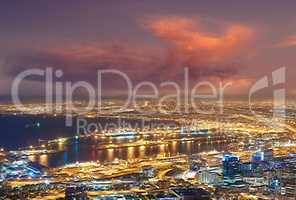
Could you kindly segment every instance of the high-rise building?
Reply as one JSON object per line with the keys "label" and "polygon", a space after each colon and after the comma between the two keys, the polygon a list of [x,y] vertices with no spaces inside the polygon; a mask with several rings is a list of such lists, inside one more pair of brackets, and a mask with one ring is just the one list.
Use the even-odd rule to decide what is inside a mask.
{"label": "high-rise building", "polygon": [[255,162],[267,161],[271,161],[273,157],[273,153],[272,149],[267,149],[269,150],[259,151],[258,151],[252,155],[252,161]]}
{"label": "high-rise building", "polygon": [[224,177],[227,178],[233,178],[237,175],[239,175],[240,169],[240,158],[237,156],[235,156],[230,154],[226,154],[223,156],[222,163],[223,167],[222,172]]}

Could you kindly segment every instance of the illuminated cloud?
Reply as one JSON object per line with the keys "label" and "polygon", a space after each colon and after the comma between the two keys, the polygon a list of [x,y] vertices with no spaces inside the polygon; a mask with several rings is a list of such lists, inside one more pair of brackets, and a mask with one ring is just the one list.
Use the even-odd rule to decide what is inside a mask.
{"label": "illuminated cloud", "polygon": [[296,35],[291,35],[293,36],[290,36],[281,40],[281,41],[273,46],[276,48],[282,48],[291,47],[295,47],[296,45]]}
{"label": "illuminated cloud", "polygon": [[[254,36],[254,31],[249,27],[239,24],[231,24],[220,26],[221,32],[210,31],[198,21],[196,22],[191,19],[182,17],[158,17],[145,21],[145,28],[155,37],[163,42],[153,45],[129,43],[111,43],[105,42],[99,45],[94,44],[90,45],[77,44],[73,46],[44,47],[43,49],[28,50],[12,55],[6,59],[7,72],[12,76],[26,69],[51,67],[64,70],[64,80],[84,80],[95,84],[97,77],[96,71],[100,69],[114,69],[126,73],[133,82],[146,81],[150,81],[157,83],[164,81],[174,81],[178,82],[182,81],[185,66],[189,68],[189,75],[191,80],[195,80],[210,79],[219,81],[222,80],[230,80],[237,81],[236,86],[240,86],[245,87],[247,80],[239,75],[240,70],[245,67],[242,61],[246,53],[250,50],[249,45]],[[111,77],[107,81],[110,88],[117,84],[118,86],[118,77]]]}
{"label": "illuminated cloud", "polygon": [[182,17],[161,17],[159,18],[155,18],[147,21],[145,25],[156,37],[166,42],[170,49],[170,63],[179,63],[192,69],[197,69],[205,74],[210,75],[211,70],[214,76],[220,73],[223,75],[229,73],[230,76],[238,69],[234,67],[234,63],[240,62],[241,58],[245,56],[246,52],[250,50],[248,47],[254,36],[254,31],[249,27],[238,24],[230,24],[223,28],[222,34],[209,32],[203,28],[199,21],[196,22],[191,19]]}

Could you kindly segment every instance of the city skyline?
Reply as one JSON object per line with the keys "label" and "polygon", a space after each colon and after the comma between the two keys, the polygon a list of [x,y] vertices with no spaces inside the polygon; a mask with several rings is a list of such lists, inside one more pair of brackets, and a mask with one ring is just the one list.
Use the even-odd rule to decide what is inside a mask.
{"label": "city skyline", "polygon": [[0,199],[49,200],[237,200],[296,200],[296,89],[295,69],[296,29],[291,22],[296,20],[295,10],[296,1],[245,1],[231,0],[227,1],[201,0],[80,0],[66,1],[10,0],[0,2]]}

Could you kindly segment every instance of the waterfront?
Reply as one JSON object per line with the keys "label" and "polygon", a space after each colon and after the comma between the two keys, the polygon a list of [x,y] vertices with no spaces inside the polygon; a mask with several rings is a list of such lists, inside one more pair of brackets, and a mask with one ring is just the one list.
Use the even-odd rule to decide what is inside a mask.
{"label": "waterfront", "polygon": [[24,1],[8,0],[0,3],[0,97],[0,200],[203,200],[296,200],[296,88],[295,69],[296,28],[287,22],[294,19],[296,2],[265,1],[205,1],[197,0],[137,1],[133,0],[121,1],[104,0],[98,1],[79,0],[73,1]]}
{"label": "waterfront", "polygon": [[[121,144],[138,141],[142,139],[146,140],[150,139],[157,141],[161,139],[157,133],[154,137],[152,131],[144,138],[136,138],[128,139],[124,138],[100,137],[103,133],[98,133],[96,135],[86,135],[78,140],[73,139],[66,143],[58,143],[56,144],[54,153],[30,155],[29,158],[32,161],[48,167],[55,167],[77,162],[97,161],[104,162],[110,162],[116,159],[128,160],[133,159],[154,157],[161,156],[172,156],[180,154],[191,154],[216,150],[221,151],[227,150],[227,141],[212,142],[195,140],[193,139],[186,141],[177,140],[166,143],[150,145],[142,145],[121,147],[109,148],[104,148],[105,143]],[[66,128],[62,117],[58,118],[37,116],[1,116],[1,118],[9,121],[9,123],[1,123],[2,130],[7,130],[7,134],[1,142],[1,147],[10,150],[15,150],[29,147],[30,146],[41,146],[45,141],[57,138],[70,137],[76,136],[76,127]],[[119,128],[121,123],[128,124],[132,127],[138,126],[142,123],[140,120],[124,119],[116,119],[100,118],[91,120],[104,125],[108,123],[116,124]],[[160,124],[172,124],[172,121],[148,121],[145,125],[149,128],[149,123]],[[203,136],[198,136],[202,138]]]}
{"label": "waterfront", "polygon": [[103,163],[106,162],[111,162],[117,159],[124,160],[151,158],[159,156],[174,156],[180,154],[184,154],[189,155],[193,153],[198,153],[212,151],[216,150],[219,151],[223,151],[227,150],[227,142],[215,143],[207,143],[195,141],[192,140],[183,142],[179,141],[171,142],[168,144],[160,144],[148,146],[135,146],[104,149],[96,149],[101,146],[94,143],[90,141],[84,142],[76,142],[67,145],[61,144],[60,145],[59,149],[61,152],[46,154],[28,156],[30,160],[40,163],[42,165],[50,167],[55,167],[62,166],[67,164],[79,162],[98,161]]}
{"label": "waterfront", "polygon": [[[95,198],[118,198],[145,199],[172,198],[177,199],[178,195],[204,196],[207,200],[222,196],[226,200],[238,197],[271,199],[275,197],[291,197],[295,196],[293,173],[296,153],[294,108],[287,114],[288,119],[285,124],[278,122],[280,129],[268,126],[251,115],[244,107],[244,102],[230,104],[225,109],[225,113],[219,116],[190,114],[186,115],[185,120],[183,114],[140,114],[135,112],[117,113],[108,112],[97,118],[95,112],[86,114],[84,118],[92,128],[77,132],[77,127],[66,128],[64,116],[42,112],[43,104],[31,105],[30,113],[18,113],[10,107],[2,107],[2,129],[10,135],[1,144],[7,148],[0,149],[1,165],[0,174],[3,181],[1,193],[11,199],[19,198],[36,199],[50,199],[63,198],[69,196]],[[269,104],[258,105],[258,107],[267,117],[269,112]],[[273,179],[272,174],[277,174]]]}

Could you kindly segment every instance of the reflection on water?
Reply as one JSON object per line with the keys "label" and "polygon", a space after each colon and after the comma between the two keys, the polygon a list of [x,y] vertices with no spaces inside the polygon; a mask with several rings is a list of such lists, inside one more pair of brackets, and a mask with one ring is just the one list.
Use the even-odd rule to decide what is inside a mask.
{"label": "reflection on water", "polygon": [[134,158],[135,156],[134,147],[128,147],[127,150],[127,159],[130,160]]}
{"label": "reflection on water", "polygon": [[161,144],[160,146],[159,144],[159,150],[158,154],[162,156],[164,156],[166,152],[165,149],[166,151],[165,146],[165,144]]}
{"label": "reflection on water", "polygon": [[112,161],[114,158],[114,149],[107,149],[107,159],[108,161]]}
{"label": "reflection on water", "polygon": [[33,162],[37,162],[36,157],[35,155],[32,155],[28,156],[28,159],[32,161]]}
{"label": "reflection on water", "polygon": [[48,166],[48,155],[44,154],[40,156],[39,157],[39,163],[44,166]]}
{"label": "reflection on water", "polygon": [[177,150],[177,141],[173,141],[171,145],[171,154],[176,154]]}
{"label": "reflection on water", "polygon": [[29,160],[33,162],[37,162],[44,166],[49,166],[50,164],[48,162],[48,155],[46,154],[42,154],[38,156],[34,155],[32,155],[28,156]]}
{"label": "reflection on water", "polygon": [[64,163],[68,163],[68,152],[66,150],[63,154],[63,159]]}
{"label": "reflection on water", "polygon": [[145,156],[146,147],[143,145],[139,147],[139,158],[144,158]]}
{"label": "reflection on water", "polygon": [[97,149],[101,144],[95,144],[90,141],[85,142],[80,142],[76,141],[71,144],[58,144],[58,149],[63,151],[46,155],[32,156],[29,157],[30,160],[38,162],[43,165],[51,167],[62,166],[70,163],[92,161],[97,161],[101,162],[112,161],[116,159],[131,160],[137,158],[143,158],[161,156],[173,156],[179,154],[185,154],[189,155],[194,153],[198,153],[208,151],[216,150],[220,151],[223,150],[227,150],[227,143],[217,143],[213,142],[205,143],[207,142],[201,143],[197,141],[172,141],[167,144],[166,143],[152,146],[134,146],[115,148]]}
{"label": "reflection on water", "polygon": [[64,143],[58,143],[58,151],[62,151],[64,148]]}
{"label": "reflection on water", "polygon": [[[214,150],[227,150],[227,144],[225,143],[206,142],[200,143],[197,141],[172,141],[163,145],[123,147],[119,148],[107,149],[98,148],[103,143],[113,142],[122,144],[130,141],[128,140],[118,140],[107,137],[103,137],[96,135],[89,140],[85,141],[80,140],[69,144],[61,141],[56,144],[50,144],[53,149],[59,151],[58,153],[52,153],[45,155],[30,156],[29,159],[50,167],[61,166],[70,163],[92,161],[99,161],[101,162],[112,161],[117,158],[126,160],[130,159],[141,158],[154,157],[162,155],[167,156],[171,156],[179,154],[190,154]],[[73,137],[73,135],[76,131],[77,127],[74,126],[70,128],[65,126],[64,118],[54,117],[55,118],[48,117],[30,116],[23,117],[17,116],[0,116],[0,119],[5,123],[0,123],[1,129],[4,132],[9,132],[9,137],[2,137],[1,144],[4,147],[8,149],[17,149],[21,147],[33,145],[39,146],[39,141],[59,138],[60,137]],[[135,119],[125,119],[120,121],[120,119],[112,119],[101,117],[102,118],[90,119],[88,122],[100,123],[103,127],[111,123],[117,124],[118,128],[123,122],[132,126],[133,127],[141,127],[143,121]],[[158,141],[162,138],[180,138],[179,133],[175,132],[169,135],[167,134],[154,133],[146,134],[136,139],[139,140],[152,141],[150,140]],[[162,121],[152,121],[145,123],[145,126],[161,124],[167,123],[172,124],[175,122],[166,120]],[[38,128],[24,128],[27,124],[31,124],[38,121],[43,125]]]}

